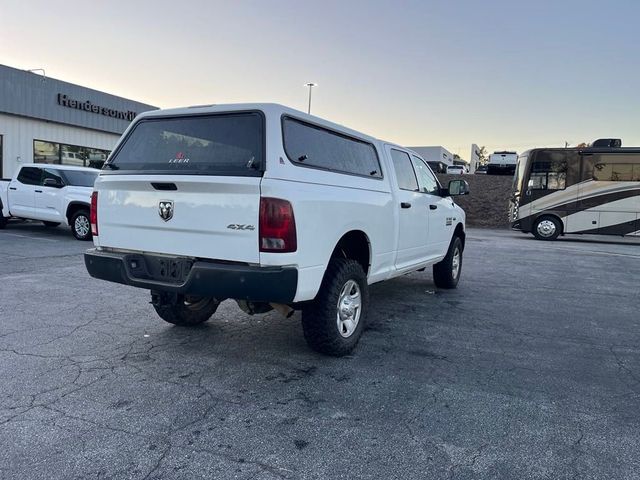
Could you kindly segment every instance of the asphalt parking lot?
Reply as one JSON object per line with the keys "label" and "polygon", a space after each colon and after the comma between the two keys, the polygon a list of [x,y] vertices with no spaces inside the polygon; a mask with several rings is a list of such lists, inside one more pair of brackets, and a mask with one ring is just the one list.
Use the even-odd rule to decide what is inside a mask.
{"label": "asphalt parking lot", "polygon": [[68,230],[24,223],[0,232],[0,478],[34,479],[350,478],[391,478],[638,479],[640,473],[640,239],[582,238],[546,243],[509,231],[469,230],[462,280],[457,291],[436,291],[430,272],[418,273],[371,287],[372,308],[367,329],[354,355],[339,360],[311,353],[304,342],[298,315],[286,320],[277,314],[250,317],[226,301],[208,324],[191,330],[170,326],[156,317],[147,292],[92,279],[86,274],[81,253],[91,244],[75,241]]}

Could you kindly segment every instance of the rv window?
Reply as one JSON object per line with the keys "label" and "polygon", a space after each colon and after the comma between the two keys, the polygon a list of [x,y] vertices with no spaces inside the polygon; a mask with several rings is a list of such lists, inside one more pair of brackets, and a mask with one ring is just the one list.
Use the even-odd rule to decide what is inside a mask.
{"label": "rv window", "polygon": [[540,162],[536,161],[532,163],[531,174],[529,177],[529,188],[532,190],[564,190],[567,185],[567,162]]}
{"label": "rv window", "polygon": [[596,155],[591,164],[593,166],[587,174],[588,178],[598,181],[640,181],[640,155],[624,155],[620,154],[614,155],[600,154],[602,155]]}
{"label": "rv window", "polygon": [[553,152],[540,152],[533,161],[531,171],[528,187],[533,190],[561,190],[566,188],[567,168],[567,163],[565,155],[558,155]]}

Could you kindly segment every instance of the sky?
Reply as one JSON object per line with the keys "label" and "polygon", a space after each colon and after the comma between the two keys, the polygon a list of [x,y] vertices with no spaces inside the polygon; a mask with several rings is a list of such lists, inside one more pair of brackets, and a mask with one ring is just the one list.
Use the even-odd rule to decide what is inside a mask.
{"label": "sky", "polygon": [[637,32],[640,0],[475,1],[279,0],[85,1],[2,0],[0,11],[0,63],[22,69],[45,68],[45,75],[165,108],[210,103],[278,102],[305,111],[307,106],[307,82],[316,82],[311,113],[370,135],[407,146],[440,145],[468,160],[471,143],[486,146],[489,151],[508,149],[520,152],[533,147],[574,145],[604,137],[623,138],[623,145],[640,145],[640,37]]}

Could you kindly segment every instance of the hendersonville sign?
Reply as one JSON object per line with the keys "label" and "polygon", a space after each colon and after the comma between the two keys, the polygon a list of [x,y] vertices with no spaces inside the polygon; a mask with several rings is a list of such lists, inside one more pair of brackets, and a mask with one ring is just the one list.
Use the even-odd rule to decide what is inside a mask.
{"label": "hendersonville sign", "polygon": [[81,101],[73,99],[64,94],[58,93],[57,98],[59,105],[66,107],[103,115],[113,118],[130,121],[134,119],[137,114],[133,111],[124,111],[101,106],[95,104],[88,100],[84,101]]}

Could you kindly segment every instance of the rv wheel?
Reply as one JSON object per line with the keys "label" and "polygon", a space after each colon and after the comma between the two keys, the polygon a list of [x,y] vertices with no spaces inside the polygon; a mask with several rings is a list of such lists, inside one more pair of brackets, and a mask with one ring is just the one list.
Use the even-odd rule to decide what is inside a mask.
{"label": "rv wheel", "polygon": [[542,216],[536,220],[533,226],[533,233],[536,238],[540,240],[545,240],[549,241],[557,239],[562,230],[562,225],[557,217],[551,216]]}

